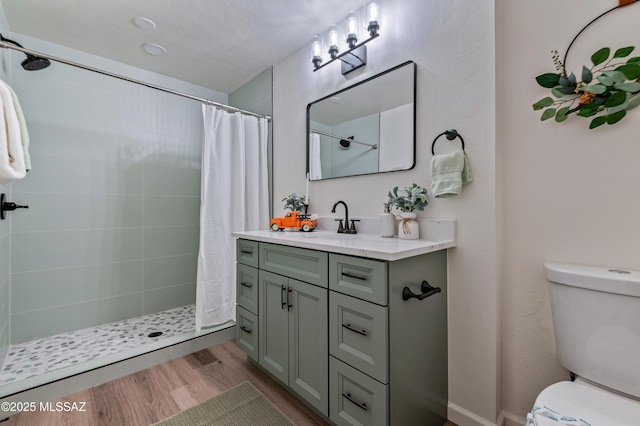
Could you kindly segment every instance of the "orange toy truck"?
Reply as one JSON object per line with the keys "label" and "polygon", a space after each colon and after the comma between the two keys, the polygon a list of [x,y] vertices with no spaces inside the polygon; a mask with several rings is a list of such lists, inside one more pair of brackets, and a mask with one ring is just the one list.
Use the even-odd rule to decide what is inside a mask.
{"label": "orange toy truck", "polygon": [[313,231],[317,225],[317,220],[313,219],[311,215],[299,213],[294,211],[288,213],[283,217],[274,217],[270,222],[270,229],[274,231],[280,231],[286,228],[295,228],[305,232]]}

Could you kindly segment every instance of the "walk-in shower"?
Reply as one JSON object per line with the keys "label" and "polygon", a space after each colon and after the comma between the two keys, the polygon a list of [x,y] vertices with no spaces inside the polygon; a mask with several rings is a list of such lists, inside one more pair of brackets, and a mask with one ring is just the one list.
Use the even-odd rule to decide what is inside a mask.
{"label": "walk-in shower", "polygon": [[[215,330],[195,333],[194,312],[196,271],[199,240],[200,172],[202,133],[201,102],[227,107],[228,95],[137,69],[64,48],[24,36],[11,36],[25,45],[43,46],[49,51],[70,54],[77,63],[25,48],[13,41],[0,36],[0,46],[32,56],[31,69],[48,61],[55,63],[38,73],[26,73],[18,66],[24,57],[0,49],[10,70],[0,77],[12,86],[20,100],[29,129],[32,169],[24,179],[2,188],[13,202],[30,207],[16,211],[0,224],[0,256],[7,264],[8,285],[0,282],[0,398],[122,360],[177,345],[190,349]],[[122,76],[133,75],[199,95],[195,96]],[[216,329],[230,337],[233,321]],[[80,63],[108,64],[109,72]]]}

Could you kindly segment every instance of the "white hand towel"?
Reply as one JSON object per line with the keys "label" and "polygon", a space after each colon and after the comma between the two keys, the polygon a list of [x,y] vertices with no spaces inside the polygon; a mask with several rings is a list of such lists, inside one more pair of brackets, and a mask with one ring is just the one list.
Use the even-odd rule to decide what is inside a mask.
{"label": "white hand towel", "polygon": [[441,154],[433,156],[431,163],[431,169],[432,181],[431,186],[433,195],[437,198],[445,198],[459,195],[463,185],[472,181],[472,177],[468,158],[464,150],[460,149],[448,154]]}
{"label": "white hand towel", "polygon": [[20,123],[15,108],[11,92],[6,83],[0,80],[0,184],[8,184],[15,180],[24,178],[26,174],[25,158],[20,130]]}

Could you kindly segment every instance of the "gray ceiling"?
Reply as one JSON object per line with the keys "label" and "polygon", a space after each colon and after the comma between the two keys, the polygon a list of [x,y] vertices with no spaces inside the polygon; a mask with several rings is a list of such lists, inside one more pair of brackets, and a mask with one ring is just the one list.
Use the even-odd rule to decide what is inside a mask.
{"label": "gray ceiling", "polygon": [[[19,33],[149,70],[214,89],[226,93],[233,91],[265,69],[278,62],[309,42],[315,34],[324,32],[330,25],[339,22],[350,10],[361,8],[364,0],[50,0],[0,0],[12,33]],[[160,57],[144,53],[142,43],[157,43],[166,48],[168,52]],[[157,25],[156,30],[143,30],[133,25],[133,19],[141,16],[153,20]]]}

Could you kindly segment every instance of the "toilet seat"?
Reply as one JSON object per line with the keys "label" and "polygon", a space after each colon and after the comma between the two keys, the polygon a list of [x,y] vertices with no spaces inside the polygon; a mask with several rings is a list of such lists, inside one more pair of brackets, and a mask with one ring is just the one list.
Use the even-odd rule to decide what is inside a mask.
{"label": "toilet seat", "polygon": [[[538,396],[533,407],[539,408],[534,417],[535,423],[528,422],[526,426],[562,426],[566,425],[577,426],[638,426],[640,422],[640,402],[613,393],[585,382],[579,378],[574,382],[565,381],[553,384],[542,391]],[[542,410],[553,414],[557,420],[542,415]],[[561,420],[563,416],[566,420]]]}

